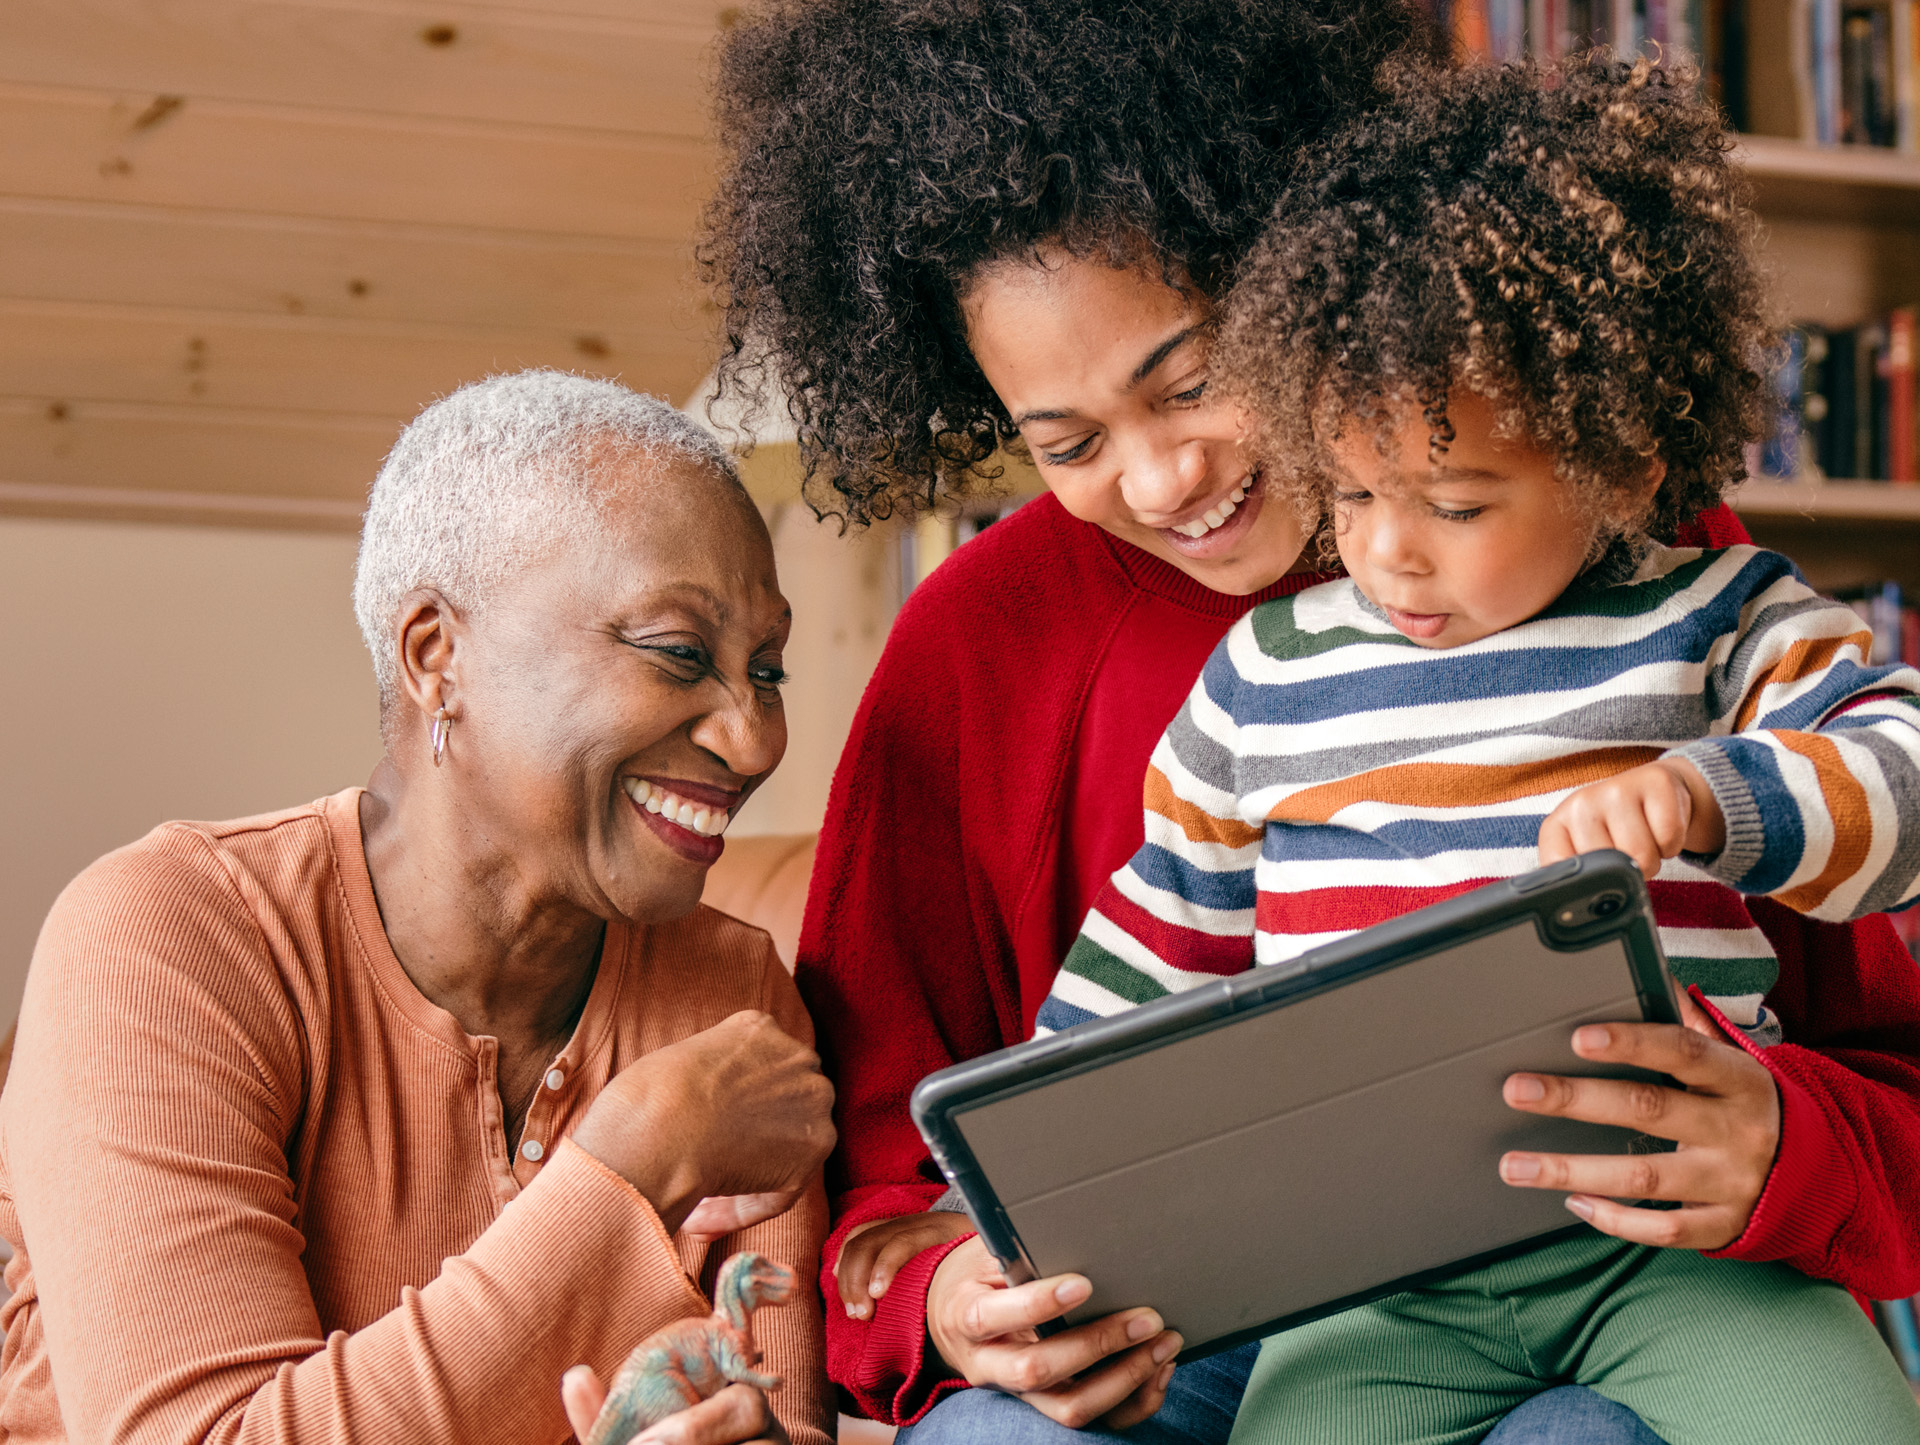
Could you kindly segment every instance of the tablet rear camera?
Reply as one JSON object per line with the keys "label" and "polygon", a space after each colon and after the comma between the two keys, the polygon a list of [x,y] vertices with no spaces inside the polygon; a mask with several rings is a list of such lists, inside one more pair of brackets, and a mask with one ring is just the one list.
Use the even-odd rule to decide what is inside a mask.
{"label": "tablet rear camera", "polygon": [[1579,931],[1604,922],[1620,913],[1627,905],[1626,895],[1616,892],[1604,892],[1562,908],[1554,916],[1553,922],[1561,929]]}

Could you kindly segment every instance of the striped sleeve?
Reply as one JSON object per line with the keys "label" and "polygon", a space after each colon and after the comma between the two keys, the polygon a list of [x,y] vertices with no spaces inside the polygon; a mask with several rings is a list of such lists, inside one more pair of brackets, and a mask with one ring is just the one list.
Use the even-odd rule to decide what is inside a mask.
{"label": "striped sleeve", "polygon": [[1104,885],[1037,1016],[1037,1037],[1252,967],[1256,888],[1254,876],[1265,828],[1239,818],[1233,700],[1240,680],[1229,651],[1236,634],[1248,629],[1244,620],[1216,650],[1174,722],[1156,746],[1144,785],[1145,841],[1135,856]]}
{"label": "striped sleeve", "polygon": [[1871,635],[1853,610],[1815,595],[1780,557],[1758,552],[1741,575],[1752,589],[1730,643],[1713,662],[1708,693],[1715,716],[1711,735],[1674,750],[1703,774],[1726,820],[1726,847],[1714,858],[1693,860],[1742,892],[1770,896],[1811,917],[1835,923],[1908,906],[1920,896],[1920,670],[1904,665],[1870,666]]}

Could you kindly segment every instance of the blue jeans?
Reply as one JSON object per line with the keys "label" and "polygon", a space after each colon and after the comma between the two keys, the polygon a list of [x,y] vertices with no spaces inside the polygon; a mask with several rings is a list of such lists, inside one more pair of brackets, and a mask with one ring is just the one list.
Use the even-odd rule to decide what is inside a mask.
{"label": "blue jeans", "polygon": [[[1241,1397],[1260,1349],[1255,1342],[1176,1368],[1163,1408],[1151,1418],[1121,1433],[1096,1428],[1074,1431],[1057,1424],[1016,1397],[985,1389],[967,1389],[946,1397],[917,1424],[900,1430],[894,1445],[1080,1445],[1093,1441],[1123,1442],[1127,1445],[1226,1445]],[[1485,1439],[1482,1445],[1665,1445],[1631,1411],[1581,1386],[1547,1389],[1508,1416]]]}

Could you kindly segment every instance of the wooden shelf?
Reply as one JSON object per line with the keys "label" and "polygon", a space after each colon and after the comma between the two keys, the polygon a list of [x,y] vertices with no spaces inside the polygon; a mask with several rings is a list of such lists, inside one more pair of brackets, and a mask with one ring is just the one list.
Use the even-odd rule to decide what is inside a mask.
{"label": "wooden shelf", "polygon": [[1746,483],[1730,498],[1733,509],[1743,515],[1817,520],[1834,519],[1920,524],[1920,485],[1851,481],[1820,481],[1786,482],[1757,479]]}
{"label": "wooden shelf", "polygon": [[1778,137],[1749,135],[1738,137],[1735,153],[1755,182],[1759,210],[1770,215],[1791,215],[1826,221],[1847,221],[1906,226],[1920,224],[1920,157],[1878,147],[1817,145]]}
{"label": "wooden shelf", "polygon": [[1756,543],[1792,557],[1812,585],[1828,593],[1894,579],[1913,595],[1920,595],[1920,486],[1860,481],[1783,482],[1756,480],[1743,485],[1730,501]]}

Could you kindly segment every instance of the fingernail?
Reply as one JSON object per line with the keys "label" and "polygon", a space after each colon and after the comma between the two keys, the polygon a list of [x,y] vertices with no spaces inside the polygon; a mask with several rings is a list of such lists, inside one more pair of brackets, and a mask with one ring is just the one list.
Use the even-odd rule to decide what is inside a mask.
{"label": "fingernail", "polygon": [[1163,1340],[1155,1346],[1152,1352],[1152,1358],[1158,1364],[1164,1363],[1172,1358],[1183,1346],[1184,1340],[1176,1333],[1169,1332]]}
{"label": "fingernail", "polygon": [[1539,1078],[1529,1075],[1515,1075],[1509,1082],[1511,1098],[1516,1102],[1531,1103],[1541,1101],[1545,1096],[1545,1085]]}
{"label": "fingernail", "polygon": [[1056,1301],[1062,1305],[1073,1306],[1086,1300],[1091,1295],[1091,1284],[1083,1278],[1071,1278],[1057,1286],[1055,1292]]}
{"label": "fingernail", "polygon": [[1540,1161],[1532,1156],[1515,1154],[1504,1157],[1501,1163],[1502,1178],[1510,1182],[1524,1182],[1536,1179],[1541,1171]]}
{"label": "fingernail", "polygon": [[1155,1313],[1148,1312],[1129,1321],[1126,1328],[1129,1339],[1136,1342],[1144,1340],[1161,1330],[1163,1323]]}
{"label": "fingernail", "polygon": [[1592,1201],[1581,1196],[1573,1195],[1567,1197],[1564,1202],[1566,1208],[1584,1220],[1591,1220],[1594,1213],[1594,1206]]}
{"label": "fingernail", "polygon": [[889,1280],[884,1278],[876,1278],[869,1283],[868,1292],[870,1298],[876,1300],[883,1296],[888,1286]]}
{"label": "fingernail", "polygon": [[1611,1043],[1610,1030],[1600,1025],[1588,1025],[1577,1029],[1573,1037],[1573,1046],[1578,1051],[1596,1051],[1606,1049]]}

